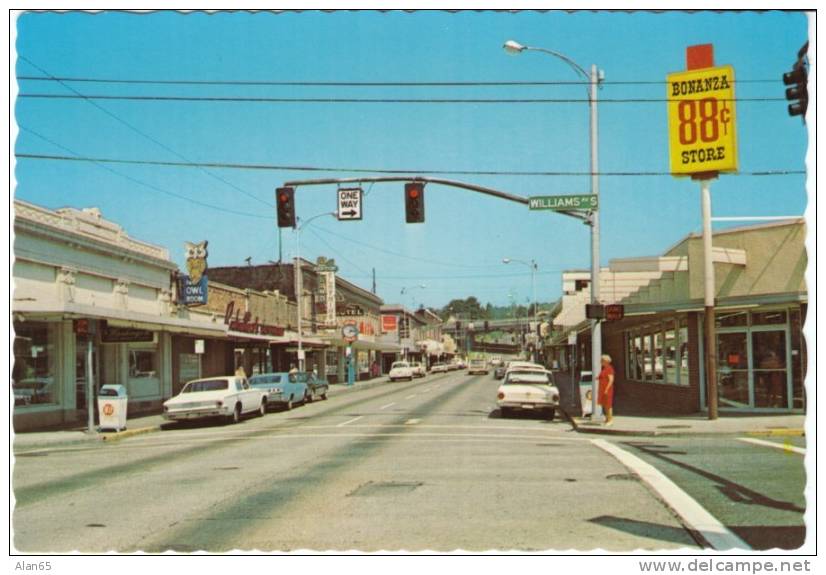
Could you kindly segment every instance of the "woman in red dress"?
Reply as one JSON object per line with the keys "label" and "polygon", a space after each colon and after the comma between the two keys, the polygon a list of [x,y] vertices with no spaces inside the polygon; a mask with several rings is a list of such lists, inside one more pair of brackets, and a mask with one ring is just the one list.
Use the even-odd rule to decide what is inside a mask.
{"label": "woman in red dress", "polygon": [[610,426],[613,422],[613,409],[614,379],[615,373],[611,364],[612,358],[608,355],[601,355],[601,364],[602,368],[598,377],[599,386],[598,393],[598,402],[602,407],[605,418],[605,425]]}

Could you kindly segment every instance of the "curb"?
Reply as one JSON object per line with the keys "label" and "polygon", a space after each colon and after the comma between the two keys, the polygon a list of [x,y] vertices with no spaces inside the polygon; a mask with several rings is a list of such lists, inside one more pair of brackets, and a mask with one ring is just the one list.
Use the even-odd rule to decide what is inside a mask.
{"label": "curb", "polygon": [[721,432],[707,431],[691,432],[669,431],[631,430],[614,429],[580,424],[560,406],[560,410],[571,425],[573,430],[578,433],[601,435],[634,436],[647,437],[692,437],[725,436],[768,436],[772,437],[793,436],[805,436],[805,430],[801,428],[778,428],[762,430],[744,431],[729,431]]}
{"label": "curb", "polygon": [[149,433],[162,430],[160,425],[131,429],[127,429],[120,432],[101,434],[101,441],[109,441],[109,442],[118,440],[137,435]]}

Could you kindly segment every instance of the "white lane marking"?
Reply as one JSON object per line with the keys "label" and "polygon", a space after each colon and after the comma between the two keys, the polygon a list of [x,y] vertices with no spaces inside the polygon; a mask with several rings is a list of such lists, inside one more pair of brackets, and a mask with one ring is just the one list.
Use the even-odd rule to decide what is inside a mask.
{"label": "white lane marking", "polygon": [[421,392],[429,392],[431,388],[425,388],[421,390],[423,391]]}
{"label": "white lane marking", "polygon": [[683,520],[690,528],[696,531],[716,550],[742,549],[750,551],[751,547],[731,531],[690,496],[655,467],[629,452],[603,439],[591,439],[593,444],[610,454],[626,467],[635,473],[665,501]]}
{"label": "white lane marking", "polygon": [[339,424],[335,427],[342,427],[359,420],[363,418],[365,416],[358,416]]}
{"label": "white lane marking", "polygon": [[406,397],[405,396],[405,400],[413,398],[418,394],[412,394]]}
{"label": "white lane marking", "polygon": [[396,402],[392,402],[390,403],[385,405],[379,408],[381,410],[383,410],[396,404],[394,403]]}
{"label": "white lane marking", "polygon": [[410,419],[405,422],[405,425],[415,425],[422,421],[420,420],[422,419],[412,418],[414,419]]}
{"label": "white lane marking", "polygon": [[805,448],[801,448],[790,444],[784,444],[763,440],[751,438],[736,438],[740,441],[762,446],[771,447],[777,449],[781,449],[788,452],[793,452],[805,456],[806,452]]}

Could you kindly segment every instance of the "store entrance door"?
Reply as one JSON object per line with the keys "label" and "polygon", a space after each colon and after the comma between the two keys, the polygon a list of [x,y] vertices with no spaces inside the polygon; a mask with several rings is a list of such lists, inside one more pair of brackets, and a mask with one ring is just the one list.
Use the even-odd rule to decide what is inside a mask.
{"label": "store entrance door", "polygon": [[790,341],[788,328],[764,326],[754,326],[743,329],[722,329],[718,331],[718,400],[721,408],[745,409],[790,409],[791,372],[788,368],[788,359],[790,355]]}

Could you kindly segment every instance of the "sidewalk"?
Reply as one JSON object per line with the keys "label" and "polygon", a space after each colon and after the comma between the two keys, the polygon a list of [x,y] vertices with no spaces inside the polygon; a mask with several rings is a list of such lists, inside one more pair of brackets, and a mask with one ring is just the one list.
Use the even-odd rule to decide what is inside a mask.
{"label": "sidewalk", "polygon": [[650,436],[708,435],[804,436],[805,414],[720,413],[718,420],[710,421],[706,413],[700,412],[688,415],[633,413],[623,413],[621,405],[615,412],[613,425],[609,427],[579,416],[582,412],[578,390],[571,386],[569,375],[563,372],[554,372],[555,381],[560,391],[561,410],[576,432],[611,435]]}
{"label": "sidewalk", "polygon": [[[134,417],[128,417],[126,429],[119,432],[111,431],[90,433],[86,431],[86,425],[80,423],[60,429],[43,431],[23,432],[15,434],[13,440],[13,450],[16,454],[40,449],[85,444],[95,442],[113,441],[140,434],[159,431],[166,420],[159,414],[140,414]],[[330,386],[328,396],[333,397],[359,390],[364,390],[390,383],[386,376],[382,376],[370,380],[357,382],[351,387],[341,384],[334,384]]]}

